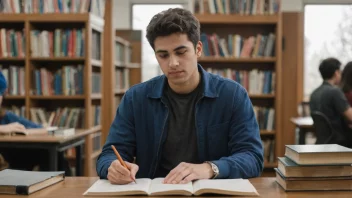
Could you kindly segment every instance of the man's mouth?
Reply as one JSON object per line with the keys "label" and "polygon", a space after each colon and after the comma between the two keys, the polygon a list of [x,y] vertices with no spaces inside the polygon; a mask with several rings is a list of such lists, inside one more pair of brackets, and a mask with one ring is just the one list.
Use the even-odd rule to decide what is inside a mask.
{"label": "man's mouth", "polygon": [[170,72],[168,73],[172,75],[182,73],[182,71],[172,71],[174,72]]}

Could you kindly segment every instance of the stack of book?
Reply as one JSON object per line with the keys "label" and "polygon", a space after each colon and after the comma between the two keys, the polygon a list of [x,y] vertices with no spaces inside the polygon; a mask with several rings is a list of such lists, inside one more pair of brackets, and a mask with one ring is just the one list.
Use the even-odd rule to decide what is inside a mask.
{"label": "stack of book", "polygon": [[278,168],[275,168],[276,174],[276,181],[285,191],[303,191],[326,190],[352,190],[352,149],[335,144],[322,144],[318,145],[286,145],[285,156],[278,158]]}

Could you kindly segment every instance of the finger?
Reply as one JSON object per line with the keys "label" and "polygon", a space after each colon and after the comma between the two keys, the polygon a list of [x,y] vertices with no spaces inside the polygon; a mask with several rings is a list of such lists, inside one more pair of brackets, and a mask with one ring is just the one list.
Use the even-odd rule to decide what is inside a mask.
{"label": "finger", "polygon": [[19,123],[19,128],[23,130],[25,130],[26,129],[24,125],[20,124]]}
{"label": "finger", "polygon": [[109,167],[108,172],[109,181],[113,182],[114,183],[128,183],[132,181],[133,180],[129,177],[131,176],[126,176],[122,174],[117,170],[113,164],[111,164],[113,165]]}
{"label": "finger", "polygon": [[164,179],[163,183],[168,184],[166,183],[170,183],[171,180],[169,179],[173,178],[174,174],[177,173],[179,166],[176,167],[169,172],[168,174]]}
{"label": "finger", "polygon": [[118,178],[120,177],[116,177],[116,175],[112,174],[108,174],[108,177],[107,177],[111,184],[126,184],[132,182],[130,181],[125,180]]}
{"label": "finger", "polygon": [[192,173],[192,169],[188,167],[186,168],[182,171],[180,172],[176,175],[175,174],[175,178],[172,182],[173,184],[177,184],[181,182],[179,181],[182,181],[184,178]]}
{"label": "finger", "polygon": [[198,179],[196,175],[197,174],[192,173],[190,174],[183,179],[180,183],[183,184],[185,184],[194,180]]}
{"label": "finger", "polygon": [[127,162],[126,163],[127,166],[130,170],[130,174],[133,179],[135,179],[135,176],[139,169],[139,166],[135,164]]}
{"label": "finger", "polygon": [[121,174],[115,170],[113,166],[111,165],[108,169],[108,173],[107,178],[110,182],[111,183],[116,183]]}
{"label": "finger", "polygon": [[182,163],[184,162],[181,163],[176,167],[172,170],[170,172],[166,177],[164,181],[164,183],[173,183],[171,182],[175,179],[179,172],[183,171],[185,169],[186,163]]}
{"label": "finger", "polygon": [[121,164],[118,160],[116,160],[112,163],[114,163],[113,165],[116,170],[124,176],[126,176],[124,177],[130,176],[130,171],[123,166]]}
{"label": "finger", "polygon": [[21,126],[15,126],[15,130],[20,131],[25,131],[25,128]]}

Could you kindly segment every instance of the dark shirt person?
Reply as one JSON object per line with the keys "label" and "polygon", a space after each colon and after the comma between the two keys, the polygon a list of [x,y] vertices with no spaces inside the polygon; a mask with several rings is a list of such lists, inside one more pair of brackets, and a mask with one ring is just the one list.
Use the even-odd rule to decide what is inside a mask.
{"label": "dark shirt person", "polygon": [[[330,142],[326,143],[335,144],[340,144],[340,145],[352,148],[352,133],[349,129],[348,124],[352,122],[352,109],[343,92],[338,86],[341,80],[341,73],[340,69],[341,65],[341,62],[335,58],[327,58],[320,63],[319,68],[320,73],[323,79],[323,83],[316,89],[312,93],[310,99],[310,108],[311,112],[318,111],[326,115],[330,121],[334,130],[333,137]],[[315,143],[319,144],[322,142],[317,142]]]}
{"label": "dark shirt person", "polygon": [[[197,61],[202,52],[202,43],[200,39],[200,24],[190,11],[179,8],[165,10],[154,16],[147,27],[147,38],[154,52],[163,74],[147,81],[131,87],[124,95],[118,107],[105,144],[101,153],[97,160],[96,170],[100,178],[107,179],[112,183],[121,184],[132,182],[132,178],[146,178],[165,177],[164,183],[184,183],[199,179],[248,178],[260,176],[263,168],[263,151],[258,124],[253,109],[251,101],[245,89],[239,84],[234,81],[206,72]],[[117,159],[110,145],[115,146],[131,171],[123,167]],[[135,156],[136,162],[132,163]]]}

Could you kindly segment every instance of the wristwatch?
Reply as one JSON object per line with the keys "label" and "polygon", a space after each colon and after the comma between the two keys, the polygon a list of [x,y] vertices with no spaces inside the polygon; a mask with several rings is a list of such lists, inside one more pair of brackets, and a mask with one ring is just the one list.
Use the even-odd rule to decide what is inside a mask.
{"label": "wristwatch", "polygon": [[213,177],[210,179],[215,179],[219,174],[219,170],[217,166],[217,165],[212,162],[208,161],[205,162],[207,163],[211,166],[213,173]]}

